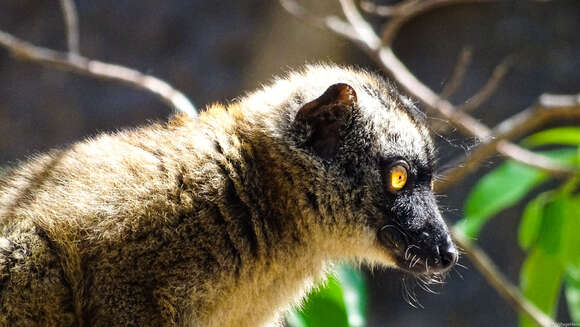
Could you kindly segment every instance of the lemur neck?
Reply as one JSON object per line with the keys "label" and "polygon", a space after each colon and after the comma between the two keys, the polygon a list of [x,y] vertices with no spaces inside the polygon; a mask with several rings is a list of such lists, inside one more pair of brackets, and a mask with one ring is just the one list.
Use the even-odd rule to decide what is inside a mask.
{"label": "lemur neck", "polygon": [[291,150],[266,135],[248,135],[231,133],[228,138],[218,140],[221,154],[216,160],[223,170],[224,187],[221,191],[226,210],[225,215],[232,214],[230,226],[246,226],[241,236],[244,240],[239,248],[248,250],[242,257],[239,274],[225,298],[214,309],[228,317],[228,322],[221,321],[215,325],[259,326],[265,321],[252,321],[250,317],[273,319],[280,308],[296,302],[313,284],[315,280],[322,278],[328,262],[328,252],[320,242],[324,240],[323,235],[316,230],[313,199],[308,199],[308,194],[312,192],[306,167],[300,168],[301,162],[289,162],[281,152]]}

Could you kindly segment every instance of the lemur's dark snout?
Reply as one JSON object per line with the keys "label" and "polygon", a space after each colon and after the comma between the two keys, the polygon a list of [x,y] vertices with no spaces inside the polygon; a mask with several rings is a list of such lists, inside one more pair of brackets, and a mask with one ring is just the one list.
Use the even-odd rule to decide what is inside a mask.
{"label": "lemur's dark snout", "polygon": [[451,238],[447,238],[444,245],[439,245],[437,249],[439,256],[435,262],[434,269],[440,272],[443,272],[451,268],[458,261],[459,255],[457,250],[450,239]]}
{"label": "lemur's dark snout", "polygon": [[441,251],[441,262],[439,266],[440,270],[447,270],[450,268],[457,262],[458,258],[458,254],[457,250],[453,247]]}
{"label": "lemur's dark snout", "polygon": [[405,232],[401,226],[391,224],[383,226],[379,230],[378,237],[380,241],[397,262],[398,268],[414,273],[441,273],[447,271],[458,261],[459,255],[457,250],[446,231],[445,234],[436,236],[426,232],[416,233],[409,231]]}
{"label": "lemur's dark snout", "polygon": [[444,221],[440,214],[433,195],[430,191],[420,191],[399,194],[390,210],[394,216],[388,223],[379,229],[379,240],[395,260],[398,267],[403,270],[417,274],[441,273],[450,269],[458,260],[458,251],[454,245]]}
{"label": "lemur's dark snout", "polygon": [[435,220],[423,227],[425,231],[418,233],[408,232],[408,233],[412,240],[416,242],[417,248],[412,250],[412,253],[421,256],[425,258],[425,267],[428,272],[442,273],[448,270],[458,261],[459,255],[457,250],[451,238],[449,233],[442,223]]}

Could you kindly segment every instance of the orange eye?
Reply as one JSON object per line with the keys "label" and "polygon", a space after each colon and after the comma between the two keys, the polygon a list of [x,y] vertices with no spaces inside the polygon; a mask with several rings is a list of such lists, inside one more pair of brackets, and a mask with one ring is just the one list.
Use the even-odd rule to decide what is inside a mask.
{"label": "orange eye", "polygon": [[400,164],[398,165],[394,166],[390,169],[389,176],[388,184],[390,191],[397,191],[403,188],[406,184],[408,175],[407,168]]}

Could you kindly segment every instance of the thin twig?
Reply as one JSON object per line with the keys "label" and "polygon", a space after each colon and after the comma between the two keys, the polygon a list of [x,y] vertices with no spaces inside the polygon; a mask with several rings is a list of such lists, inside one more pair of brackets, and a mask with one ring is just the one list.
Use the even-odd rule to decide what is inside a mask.
{"label": "thin twig", "polygon": [[[473,51],[472,47],[468,46],[464,46],[461,50],[458,56],[455,67],[449,80],[440,93],[440,98],[447,100],[456,92],[458,88],[462,85],[467,68],[471,62]],[[452,127],[447,120],[433,120],[430,125],[433,132],[440,135],[448,132]]]}
{"label": "thin twig", "polygon": [[469,99],[462,105],[457,107],[456,110],[466,112],[470,112],[478,108],[482,104],[494,93],[497,88],[501,83],[503,79],[511,67],[514,61],[514,56],[507,56],[500,64],[496,66],[490,77],[481,89],[477,92]]}
{"label": "thin twig", "polygon": [[80,38],[79,35],[78,18],[75,4],[73,0],[60,0],[61,8],[63,15],[65,23],[67,40],[68,50],[71,53],[76,55],[80,54],[79,42]]}
{"label": "thin twig", "polygon": [[361,9],[367,13],[383,17],[391,17],[403,15],[408,15],[411,13],[419,12],[419,13],[428,11],[435,8],[447,5],[478,2],[486,2],[481,0],[404,0],[392,5],[378,5],[372,1],[364,0],[360,2]]}
{"label": "thin twig", "polygon": [[54,68],[81,74],[102,79],[118,81],[135,88],[149,92],[155,95],[161,100],[172,107],[177,111],[181,112],[193,117],[197,115],[197,111],[190,101],[184,94],[172,87],[164,81],[150,75],[143,74],[135,70],[122,66],[94,60],[72,53],[61,52],[33,45],[25,41],[19,39],[5,32],[0,31],[0,45],[10,51],[16,58],[37,63]]}
{"label": "thin twig", "polygon": [[[453,167],[445,171],[438,177],[440,180],[436,187],[437,192],[443,191],[453,184],[464,178],[468,173],[477,169],[482,162],[487,159],[495,153],[497,148],[501,148],[501,151],[509,153],[513,157],[518,157],[520,162],[537,164],[540,161],[545,160],[546,157],[527,151],[524,153],[519,152],[522,148],[503,141],[516,138],[555,119],[580,119],[580,95],[555,95],[543,94],[539,99],[537,104],[505,120],[494,128],[492,133],[494,137],[480,144],[461,159],[452,160],[450,164],[445,166]],[[568,173],[562,174],[554,174],[554,176],[566,177]],[[561,167],[565,170],[569,170],[574,173],[574,168]]]}
{"label": "thin twig", "polygon": [[362,10],[368,13],[384,17],[391,17],[401,15],[406,12],[408,7],[412,7],[422,0],[405,0],[397,3],[393,5],[378,5],[372,1],[361,1],[360,6]]}
{"label": "thin twig", "polygon": [[[455,111],[460,111],[468,113],[478,108],[492,95],[500,84],[512,65],[514,60],[514,56],[509,56],[496,66],[490,77],[481,89],[471,97],[462,105],[457,107]],[[439,134],[445,133],[451,128],[450,124],[439,121],[433,123],[431,127],[433,131]],[[446,88],[439,94],[442,99],[448,99],[449,90]],[[455,87],[461,84],[461,81],[455,82],[449,87]],[[456,68],[454,72],[454,77],[459,68]],[[460,62],[461,58],[458,61],[458,67]],[[463,74],[463,71],[459,72]],[[454,91],[454,88],[450,90]]]}
{"label": "thin twig", "polygon": [[283,7],[283,8],[294,16],[299,18],[302,20],[307,21],[311,24],[319,28],[325,29],[327,28],[333,31],[340,31],[341,34],[348,35],[347,38],[355,38],[357,37],[356,33],[349,24],[345,22],[340,18],[336,16],[330,15],[326,16],[322,18],[311,14],[303,7],[293,0],[278,0]]}
{"label": "thin twig", "polygon": [[358,10],[354,1],[348,0],[338,0],[342,8],[347,21],[358,35],[358,37],[368,48],[373,49],[377,49],[381,47],[381,41],[374,31],[373,27],[365,20]]}
{"label": "thin twig", "polygon": [[452,235],[457,245],[465,250],[466,254],[479,271],[484,277],[504,299],[520,312],[524,312],[537,323],[541,326],[546,327],[551,327],[558,326],[552,319],[537,308],[534,304],[529,301],[520,293],[519,289],[510,282],[501,272],[485,252],[476,245],[469,242],[461,232],[452,228]]}
{"label": "thin twig", "polygon": [[537,127],[548,119],[560,118],[577,118],[580,110],[580,94],[574,95],[542,94],[538,99],[536,104],[529,108],[520,112],[513,116],[503,121],[494,128],[494,133],[499,134],[504,134],[510,131],[518,136],[523,134]]}
{"label": "thin twig", "polygon": [[473,48],[469,46],[464,46],[460,52],[455,67],[451,76],[449,80],[444,87],[440,93],[440,97],[444,99],[449,99],[456,91],[463,82],[465,74],[467,68],[471,62],[472,57],[473,53]]}
{"label": "thin twig", "polygon": [[[478,3],[496,2],[502,0],[420,0],[416,1],[412,0],[406,0],[402,5],[395,7],[394,13],[396,13],[390,21],[387,26],[383,31],[381,38],[384,46],[390,46],[394,40],[400,29],[404,24],[413,18],[421,14],[440,7],[457,4]],[[386,10],[381,6],[376,6],[374,14],[377,14],[382,11],[388,12],[390,10]]]}

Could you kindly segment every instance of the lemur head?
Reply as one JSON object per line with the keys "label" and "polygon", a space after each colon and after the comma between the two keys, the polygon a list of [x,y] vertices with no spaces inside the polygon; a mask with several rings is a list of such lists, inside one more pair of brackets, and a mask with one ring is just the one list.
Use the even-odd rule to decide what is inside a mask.
{"label": "lemur head", "polygon": [[435,151],[422,114],[411,101],[397,92],[394,87],[376,75],[353,69],[317,65],[306,67],[305,71],[293,74],[275,84],[265,95],[293,90],[284,103],[272,106],[285,108],[280,114],[286,114],[286,128],[297,152],[309,160],[316,172],[313,177],[302,176],[307,191],[304,197],[322,225],[327,226],[327,236],[351,247],[356,258],[396,267],[417,274],[444,272],[457,261],[458,253],[438,209],[432,188],[434,169]]}

